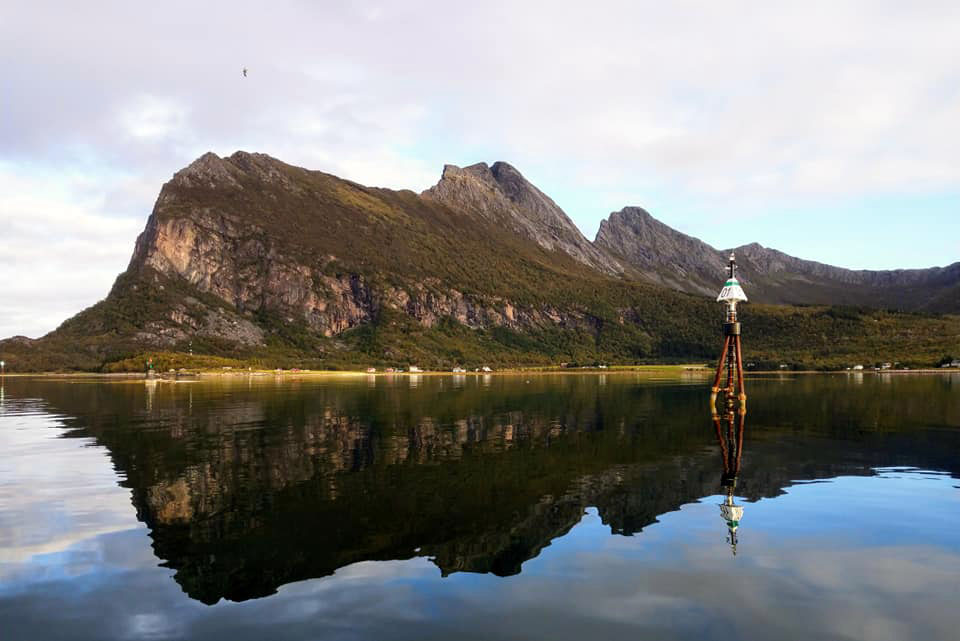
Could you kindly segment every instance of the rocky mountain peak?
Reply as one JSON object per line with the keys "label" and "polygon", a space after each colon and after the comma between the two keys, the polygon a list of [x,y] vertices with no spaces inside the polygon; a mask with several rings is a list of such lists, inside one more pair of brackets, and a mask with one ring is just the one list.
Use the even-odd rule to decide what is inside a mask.
{"label": "rocky mountain peak", "polygon": [[287,174],[293,167],[271,156],[261,153],[251,153],[243,151],[237,151],[229,157],[228,162],[248,176],[260,182],[278,184],[298,191]]}
{"label": "rocky mountain peak", "polygon": [[559,208],[554,201],[528,181],[524,177],[518,170],[506,162],[498,161],[492,166],[490,171],[500,192],[512,202],[526,209],[537,217],[543,224],[552,225],[558,229],[571,229],[576,230],[576,234],[580,235],[579,231],[563,210]]}
{"label": "rocky mountain peak", "polygon": [[251,180],[268,183],[286,183],[285,170],[291,167],[267,154],[238,151],[228,157],[221,157],[212,152],[205,153],[183,169],[175,173],[171,185],[184,188],[201,187],[206,189],[227,188],[243,189],[243,182]]}
{"label": "rocky mountain peak", "polygon": [[211,152],[207,152],[191,163],[186,167],[175,173],[171,184],[187,188],[196,187],[213,188],[225,186],[239,187],[239,184],[235,177],[236,169],[231,163]]}
{"label": "rocky mountain peak", "polygon": [[444,165],[440,182],[422,194],[436,196],[442,192],[448,192],[454,188],[453,184],[458,189],[496,189],[496,181],[487,163],[482,162],[464,167],[448,164]]}
{"label": "rocky mountain peak", "polygon": [[621,226],[626,226],[638,232],[647,229],[663,231],[673,230],[656,219],[643,208],[635,206],[627,206],[621,210],[610,214],[609,218],[601,221],[595,241],[601,244],[601,237],[605,238],[602,242],[614,245],[618,240],[612,230]]}
{"label": "rocky mountain peak", "polygon": [[514,166],[499,160],[491,166],[480,163],[461,168],[453,165],[445,165],[440,182],[420,195],[425,198],[439,201],[456,210],[478,215],[507,226],[515,232],[534,241],[544,249],[567,253],[576,260],[606,273],[618,274],[624,271],[617,261],[590,243],[558,205],[526,179]]}
{"label": "rocky mountain peak", "polygon": [[674,288],[697,293],[712,294],[717,281],[723,277],[724,264],[717,250],[700,240],[677,231],[656,219],[643,208],[632,206],[610,214],[609,218],[601,222],[595,242],[598,246],[624,258],[627,263],[641,270],[648,279]]}
{"label": "rocky mountain peak", "polygon": [[541,193],[532,184],[527,181],[517,169],[508,163],[501,161],[497,161],[492,166],[490,170],[492,175],[502,190],[512,199],[517,200],[521,198],[526,194],[533,192]]}

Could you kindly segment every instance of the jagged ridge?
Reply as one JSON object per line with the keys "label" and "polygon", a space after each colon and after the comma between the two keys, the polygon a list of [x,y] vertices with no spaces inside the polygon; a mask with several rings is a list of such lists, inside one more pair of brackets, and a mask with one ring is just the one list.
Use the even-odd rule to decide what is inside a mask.
{"label": "jagged ridge", "polygon": [[[960,261],[945,267],[902,270],[851,270],[797,258],[755,243],[734,247],[740,268],[740,278],[749,286],[751,301],[784,304],[842,304],[907,310],[956,313],[960,310]],[[623,262],[637,268],[649,279],[683,291],[710,294],[716,289],[716,274],[721,273],[730,249],[718,250],[701,241],[670,228],[641,208],[627,207],[602,221],[595,244],[622,258]]]}

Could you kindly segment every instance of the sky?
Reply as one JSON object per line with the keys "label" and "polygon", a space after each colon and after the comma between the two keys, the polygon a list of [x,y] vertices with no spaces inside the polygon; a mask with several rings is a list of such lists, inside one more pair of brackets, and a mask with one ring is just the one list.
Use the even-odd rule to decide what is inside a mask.
{"label": "sky", "polygon": [[722,249],[755,241],[796,256],[851,268],[888,269],[946,265],[960,259],[960,4],[954,2],[561,2],[270,2],[0,2],[0,336],[44,334],[75,313],[103,298],[127,263],[161,186],[172,174],[208,150],[224,156],[238,150],[257,151],[369,185],[422,190],[437,182],[444,164],[508,161],[559,204],[592,241],[601,220],[627,205],[643,206],[661,221]]}

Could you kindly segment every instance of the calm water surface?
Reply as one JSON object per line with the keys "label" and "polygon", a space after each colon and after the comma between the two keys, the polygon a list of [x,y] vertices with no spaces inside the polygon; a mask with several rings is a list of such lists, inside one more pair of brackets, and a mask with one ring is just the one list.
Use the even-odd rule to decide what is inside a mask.
{"label": "calm water surface", "polygon": [[0,384],[0,639],[497,639],[960,639],[960,376],[858,375],[750,378],[741,465],[729,501],[743,511],[733,532],[722,448],[706,407],[706,380],[656,380],[631,374],[604,375],[363,377],[276,381],[271,377],[182,383],[8,378]]}

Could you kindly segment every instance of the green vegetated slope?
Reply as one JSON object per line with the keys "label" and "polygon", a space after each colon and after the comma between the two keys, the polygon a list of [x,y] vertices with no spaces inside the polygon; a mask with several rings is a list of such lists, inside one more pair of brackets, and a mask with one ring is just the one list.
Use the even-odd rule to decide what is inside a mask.
{"label": "green vegetated slope", "polygon": [[[322,173],[298,169],[262,155],[237,154],[228,159],[205,156],[165,185],[127,271],[120,275],[106,299],[64,322],[55,332],[38,340],[15,338],[0,342],[0,355],[12,370],[140,370],[147,355],[155,356],[157,368],[235,366],[328,368],[417,364],[429,368],[526,365],[700,361],[716,357],[721,341],[722,308],[710,299],[642,281],[627,268],[621,277],[602,273],[559,251],[551,251],[511,228],[509,221],[404,191],[369,188]],[[743,309],[745,359],[764,365],[787,363],[799,367],[837,367],[894,360],[914,367],[934,364],[946,353],[960,353],[959,317],[887,312],[865,308],[805,307],[747,304]],[[326,332],[299,309],[274,300],[277,287],[290,287],[290,298],[304,287],[338,305],[345,296],[362,317],[343,331]],[[156,229],[173,230],[177,221],[188,222],[205,240],[196,244],[193,262],[181,270],[155,258],[162,243],[188,242],[157,236]],[[459,296],[475,309],[515,308],[524,319],[511,323],[458,321],[441,302]],[[234,341],[229,331],[197,331],[204,318],[218,314],[233,324],[248,324],[264,334],[257,344]],[[306,282],[276,284],[270,271],[278,264],[304,266]],[[331,292],[325,278],[351,284],[352,292]],[[397,292],[411,293],[417,299],[398,305]]]}

